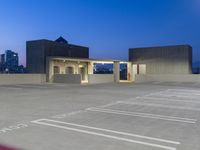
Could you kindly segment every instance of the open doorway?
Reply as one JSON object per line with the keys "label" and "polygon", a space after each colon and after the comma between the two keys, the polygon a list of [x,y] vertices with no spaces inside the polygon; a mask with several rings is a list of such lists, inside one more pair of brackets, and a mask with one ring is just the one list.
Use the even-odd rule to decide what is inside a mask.
{"label": "open doorway", "polygon": [[53,74],[60,74],[60,67],[58,66],[54,66],[53,69]]}
{"label": "open doorway", "polygon": [[66,68],[65,73],[68,74],[74,74],[74,68],[75,67],[69,66],[67,67]]}
{"label": "open doorway", "polygon": [[125,81],[128,80],[128,69],[127,71],[128,64],[126,63],[120,63],[120,80],[121,80]]}
{"label": "open doorway", "polygon": [[81,79],[82,83],[87,82],[88,82],[87,73],[87,68],[84,66],[79,66],[79,74],[81,75]]}

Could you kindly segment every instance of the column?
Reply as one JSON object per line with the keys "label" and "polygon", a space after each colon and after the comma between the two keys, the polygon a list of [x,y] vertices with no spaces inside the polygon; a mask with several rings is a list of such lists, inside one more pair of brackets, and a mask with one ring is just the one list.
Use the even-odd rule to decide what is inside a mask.
{"label": "column", "polygon": [[79,63],[75,63],[74,69],[74,73],[77,74],[79,74]]}
{"label": "column", "polygon": [[93,62],[88,62],[88,74],[93,74],[93,69],[94,65],[93,67]]}
{"label": "column", "polygon": [[120,62],[118,61],[114,61],[114,69],[113,67],[114,71],[113,69],[114,77],[114,82],[118,83],[120,80]]}
{"label": "column", "polygon": [[133,79],[133,71],[132,64],[133,63],[129,62],[127,64],[127,69],[128,77],[128,81],[131,81],[132,83]]}
{"label": "column", "polygon": [[53,82],[53,60],[51,58],[47,58],[46,61],[46,81],[49,82]]}

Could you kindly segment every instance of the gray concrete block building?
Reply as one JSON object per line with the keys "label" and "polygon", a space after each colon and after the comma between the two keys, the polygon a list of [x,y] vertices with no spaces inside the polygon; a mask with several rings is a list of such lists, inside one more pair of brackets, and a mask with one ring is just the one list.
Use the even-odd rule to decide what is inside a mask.
{"label": "gray concrete block building", "polygon": [[57,41],[43,40],[27,41],[26,46],[26,55],[27,69],[28,73],[46,73],[46,58],[49,57],[55,56],[56,57],[61,57],[80,58],[89,58],[89,49],[88,47],[71,44],[70,44],[63,38],[61,37],[56,40]]}
{"label": "gray concrete block building", "polygon": [[129,59],[133,64],[133,71],[135,67],[135,73],[132,74],[182,74],[191,74],[192,72],[192,47],[189,45],[177,45],[175,46],[167,46],[157,47],[137,48],[130,48],[129,51]]}
{"label": "gray concrete block building", "polygon": [[[129,61],[115,60],[106,59],[104,60],[93,59],[89,58],[89,48],[87,47],[70,44],[64,39],[61,37],[55,41],[45,40],[27,41],[27,69],[28,73],[41,74],[46,74],[46,82],[65,83],[90,83],[131,82],[136,81],[138,77],[152,75],[162,76],[165,75],[187,75],[192,73],[192,47],[189,45],[184,45],[166,46],[158,47],[136,48],[129,48]],[[113,73],[111,74],[97,74],[94,72],[95,64],[112,64],[113,68],[112,67]],[[126,79],[121,79],[120,76],[121,71],[120,68],[121,64],[126,66],[125,72]]]}

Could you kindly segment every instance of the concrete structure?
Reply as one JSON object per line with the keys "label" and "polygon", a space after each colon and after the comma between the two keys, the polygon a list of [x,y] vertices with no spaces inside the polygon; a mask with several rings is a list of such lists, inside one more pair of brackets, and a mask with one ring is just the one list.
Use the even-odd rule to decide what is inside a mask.
{"label": "concrete structure", "polygon": [[159,83],[166,82],[183,83],[200,83],[200,75],[194,74],[189,74],[179,75],[173,74],[157,75],[149,74],[147,75],[136,75],[135,80],[135,82],[139,83],[148,82],[155,82]]}
{"label": "concrete structure", "polygon": [[53,82],[56,83],[68,83],[77,84],[81,84],[81,75],[79,74],[54,74],[53,77]]}
{"label": "concrete structure", "polygon": [[[127,63],[129,62],[124,62],[117,60],[107,60],[87,59],[78,59],[62,57],[48,57],[47,60],[46,64],[47,72],[47,80],[48,82],[65,83],[79,83],[81,77],[81,83],[103,83],[120,82],[119,74],[120,70],[119,66],[121,62],[122,63]],[[94,74],[93,71],[94,67],[93,69],[95,63],[112,64],[114,64],[114,74]],[[77,75],[80,75],[80,78],[77,77]]]}
{"label": "concrete structure", "polygon": [[140,48],[133,48],[129,49],[129,59],[133,64],[133,74],[191,74],[192,72],[192,47],[188,45],[179,45],[177,46],[166,46],[160,47]]}
{"label": "concrete structure", "polygon": [[[46,78],[47,82],[66,83],[101,83],[122,82],[122,80],[130,82],[136,80],[136,75],[155,74],[155,75],[162,74],[192,74],[192,47],[188,45],[168,46],[159,47],[141,48],[137,48],[129,49],[129,62],[125,62],[119,60],[105,60],[89,59],[89,48],[70,44],[64,39],[61,37],[55,41],[44,40],[30,41],[27,42],[27,69],[29,73],[46,73]],[[95,74],[94,69],[97,64],[102,64],[107,63],[113,65],[113,74],[98,74],[100,75]],[[127,69],[120,70],[120,64],[122,67],[124,62]],[[122,74],[124,78],[122,78]]]}
{"label": "concrete structure", "polygon": [[44,74],[0,74],[0,85],[6,85],[21,84],[38,84],[45,83],[46,81],[46,75]]}
{"label": "concrete structure", "polygon": [[88,77],[88,83],[91,84],[106,83],[113,83],[114,81],[114,75],[112,74],[102,74],[104,75],[100,74],[89,74]]}
{"label": "concrete structure", "polygon": [[46,73],[46,57],[51,56],[67,57],[74,58],[89,58],[89,49],[90,48],[81,46],[70,44],[64,39],[61,37],[55,41],[45,40],[28,41],[27,44],[26,52],[27,52],[26,56],[27,64],[27,69],[28,73]]}

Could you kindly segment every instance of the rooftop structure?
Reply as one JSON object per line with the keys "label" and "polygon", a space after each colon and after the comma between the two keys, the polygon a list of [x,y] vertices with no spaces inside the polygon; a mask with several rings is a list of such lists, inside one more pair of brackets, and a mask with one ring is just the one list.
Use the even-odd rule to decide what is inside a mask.
{"label": "rooftop structure", "polygon": [[46,73],[46,57],[53,56],[65,57],[80,58],[89,58],[89,48],[87,47],[71,44],[69,44],[66,40],[61,37],[56,40],[57,41],[43,40],[27,41],[27,46],[26,50],[27,54],[26,61],[27,59],[27,71],[30,73]]}

